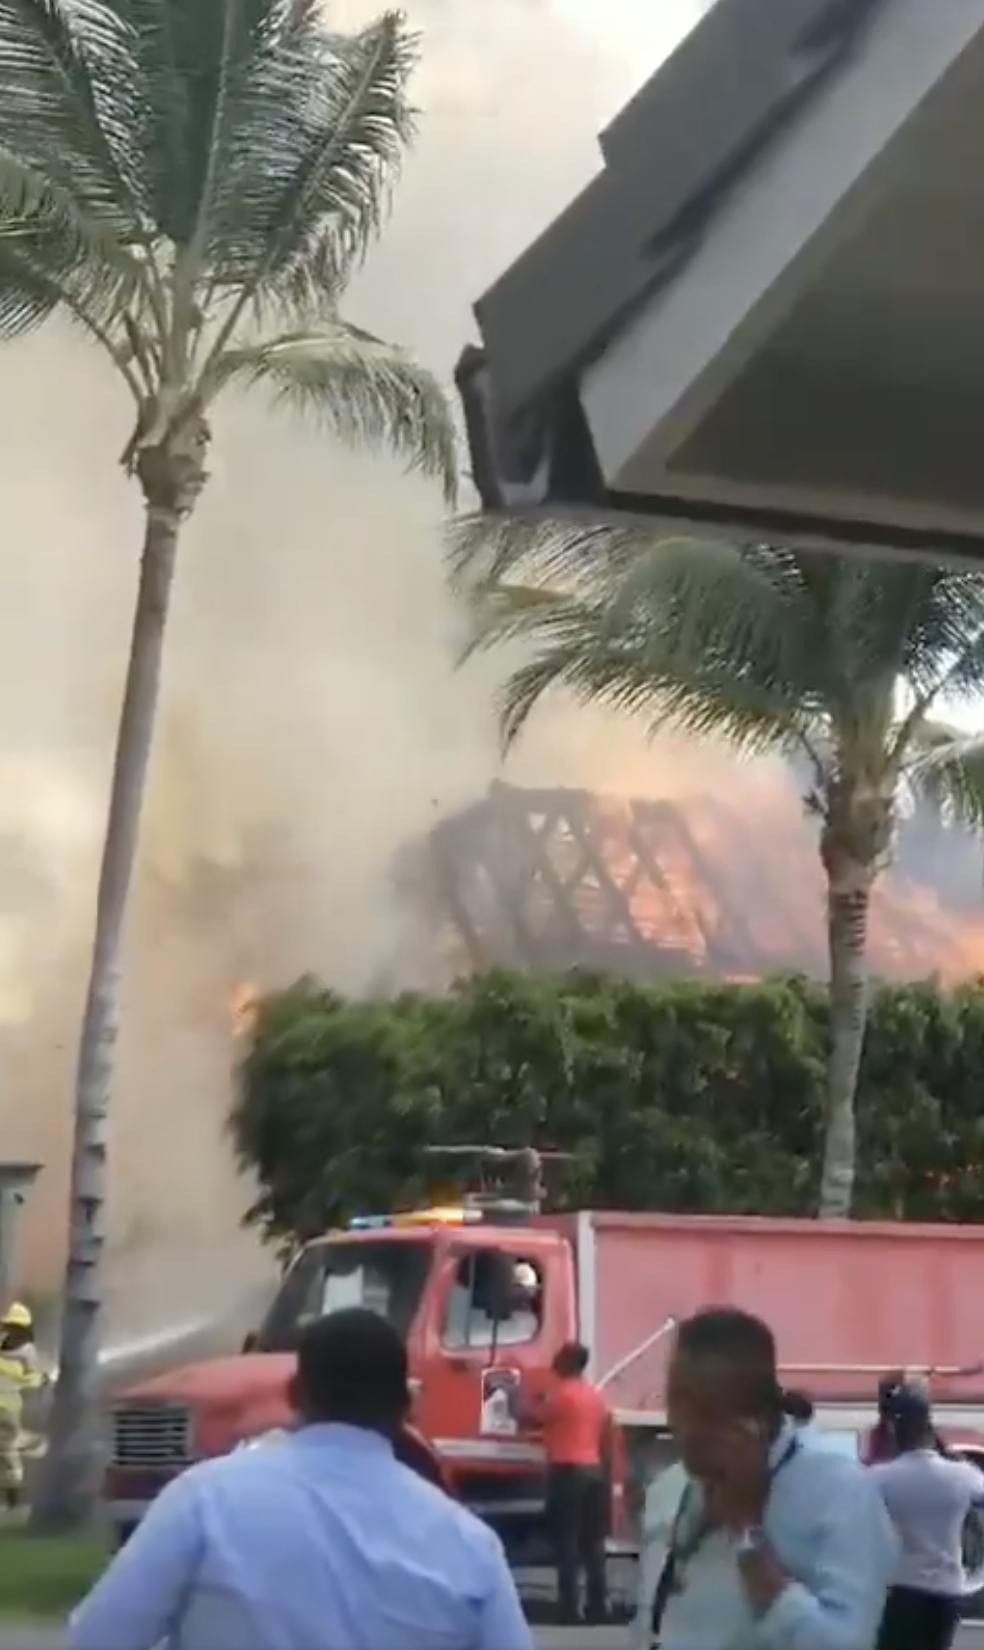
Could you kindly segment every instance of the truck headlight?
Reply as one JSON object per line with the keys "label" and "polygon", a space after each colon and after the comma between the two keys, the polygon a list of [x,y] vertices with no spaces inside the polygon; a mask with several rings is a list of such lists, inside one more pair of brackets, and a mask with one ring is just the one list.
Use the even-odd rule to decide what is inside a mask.
{"label": "truck headlight", "polygon": [[289,1435],[288,1429],[280,1427],[275,1427],[250,1437],[244,1438],[236,1444],[235,1449],[239,1450],[246,1449],[253,1449],[278,1443]]}

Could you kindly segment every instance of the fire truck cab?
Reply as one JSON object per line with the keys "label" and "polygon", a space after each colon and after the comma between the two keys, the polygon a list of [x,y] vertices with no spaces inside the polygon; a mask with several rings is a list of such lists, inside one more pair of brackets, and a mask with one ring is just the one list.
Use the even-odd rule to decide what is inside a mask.
{"label": "fire truck cab", "polygon": [[540,1521],[545,1490],[543,1449],[536,1437],[522,1431],[514,1417],[511,1395],[521,1387],[529,1392],[541,1387],[556,1349],[577,1332],[573,1253],[561,1233],[542,1224],[519,1223],[515,1211],[467,1207],[421,1211],[408,1215],[363,1217],[346,1231],[309,1244],[292,1266],[253,1344],[258,1355],[291,1352],[300,1325],[309,1318],[358,1303],[386,1315],[407,1340],[414,1395],[413,1424],[431,1443],[445,1465],[457,1494],[477,1511],[507,1524],[506,1535],[518,1534],[525,1520]]}
{"label": "fire truck cab", "polygon": [[347,1227],[305,1244],[288,1269],[268,1311],[239,1358],[217,1360],[152,1377],[115,1402],[112,1415],[112,1452],[104,1489],[110,1515],[121,1530],[132,1527],[166,1481],[194,1460],[259,1442],[289,1425],[288,1384],[299,1331],[311,1319],[351,1305],[363,1305],[388,1318],[407,1341],[414,1401],[412,1423],[440,1458],[451,1489],[497,1526],[517,1558],[543,1523],[546,1467],[541,1441],[515,1421],[512,1394],[541,1388],[556,1349],[578,1332],[573,1250],[561,1231],[508,1200],[480,1207],[470,1204],[356,1218]]}

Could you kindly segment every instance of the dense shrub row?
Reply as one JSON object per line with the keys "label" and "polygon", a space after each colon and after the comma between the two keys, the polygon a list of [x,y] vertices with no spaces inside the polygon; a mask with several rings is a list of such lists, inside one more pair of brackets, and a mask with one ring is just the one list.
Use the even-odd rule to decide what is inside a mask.
{"label": "dense shrub row", "polygon": [[[484,1140],[558,1147],[574,1154],[557,1178],[559,1195],[567,1204],[712,1212],[813,1213],[818,1179],[825,1068],[826,1000],[823,990],[795,977],[742,987],[671,980],[645,984],[578,974],[551,979],[498,972],[469,980],[441,998],[408,995],[386,1002],[351,1003],[307,981],[266,1000],[259,1011],[229,1126],[240,1161],[260,1182],[251,1218],[270,1239],[362,1209],[384,1209],[424,1191],[423,1145]],[[879,989],[873,1000],[859,1099],[858,1215],[951,1220],[980,1219],[984,1203],[984,983],[944,992],[931,982]]]}

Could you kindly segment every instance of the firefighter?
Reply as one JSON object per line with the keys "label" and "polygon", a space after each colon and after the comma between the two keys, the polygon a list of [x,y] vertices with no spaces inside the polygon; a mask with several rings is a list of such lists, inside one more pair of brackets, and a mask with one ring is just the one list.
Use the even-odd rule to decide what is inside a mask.
{"label": "firefighter", "polygon": [[25,1392],[38,1391],[46,1382],[35,1343],[33,1318],[30,1309],[21,1302],[12,1302],[0,1318],[0,1491],[8,1508],[15,1509],[21,1504],[24,1477],[22,1425]]}

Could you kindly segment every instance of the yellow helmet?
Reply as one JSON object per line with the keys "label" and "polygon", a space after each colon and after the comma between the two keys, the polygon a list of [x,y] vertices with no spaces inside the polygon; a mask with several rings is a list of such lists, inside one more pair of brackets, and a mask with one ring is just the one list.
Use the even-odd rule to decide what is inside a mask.
{"label": "yellow helmet", "polygon": [[29,1329],[33,1328],[33,1318],[30,1309],[21,1302],[14,1302],[6,1310],[0,1318],[0,1324],[4,1327]]}

